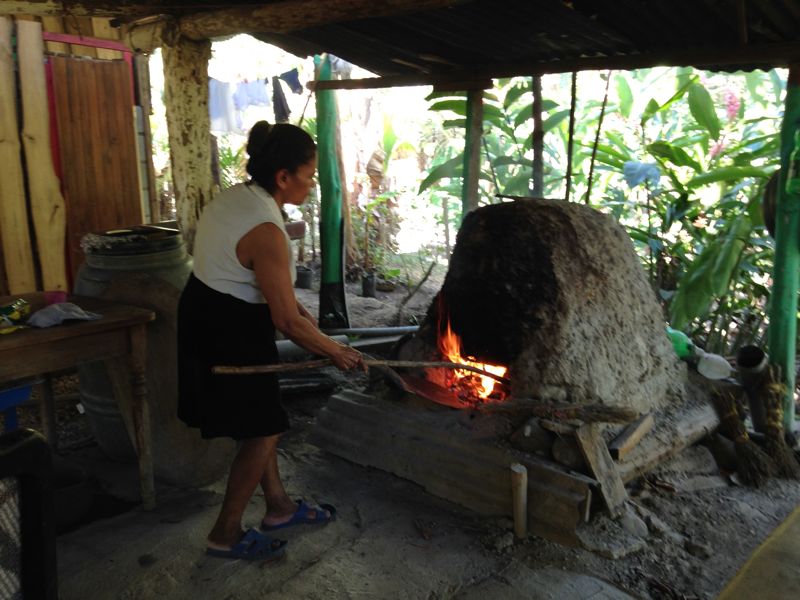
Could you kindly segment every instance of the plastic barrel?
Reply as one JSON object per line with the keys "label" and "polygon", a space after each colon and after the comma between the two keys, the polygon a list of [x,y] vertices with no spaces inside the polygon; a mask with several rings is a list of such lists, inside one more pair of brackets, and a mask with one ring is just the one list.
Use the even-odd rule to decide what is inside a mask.
{"label": "plastic barrel", "polygon": [[[232,439],[203,440],[197,430],[189,428],[177,419],[177,350],[176,345],[177,307],[180,294],[191,272],[191,261],[180,233],[175,229],[153,226],[138,226],[132,228],[89,234],[82,242],[86,262],[79,269],[74,290],[77,295],[89,296],[150,309],[156,313],[156,320],[147,326],[147,359],[146,380],[151,413],[155,478],[177,485],[204,485],[215,481],[226,473],[236,447]],[[128,416],[120,413],[105,363],[97,362],[79,367],[80,395],[90,427],[99,446],[108,457],[121,461],[132,461],[136,459]]]}

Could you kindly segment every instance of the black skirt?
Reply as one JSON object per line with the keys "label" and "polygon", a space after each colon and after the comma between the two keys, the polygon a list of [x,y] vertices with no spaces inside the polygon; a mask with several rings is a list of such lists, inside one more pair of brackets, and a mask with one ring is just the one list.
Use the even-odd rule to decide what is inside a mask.
{"label": "black skirt", "polygon": [[178,417],[191,427],[199,428],[203,438],[228,437],[238,440],[279,434],[289,429],[288,417],[280,402],[280,393],[277,374],[238,375],[214,375],[210,369],[216,365],[259,365],[279,362],[275,339],[275,331],[268,305],[250,303],[211,289],[192,274],[180,298],[178,309]]}

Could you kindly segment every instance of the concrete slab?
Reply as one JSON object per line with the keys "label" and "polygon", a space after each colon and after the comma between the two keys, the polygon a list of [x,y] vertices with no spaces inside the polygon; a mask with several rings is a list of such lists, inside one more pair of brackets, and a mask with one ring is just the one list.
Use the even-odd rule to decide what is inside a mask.
{"label": "concrete slab", "polygon": [[591,576],[553,568],[532,569],[518,562],[514,562],[504,571],[456,596],[460,600],[484,600],[488,598],[500,598],[507,600],[632,600],[633,597],[621,591],[617,588],[597,578]]}
{"label": "concrete slab", "polygon": [[[291,495],[335,504],[339,510],[339,520],[326,526],[291,528],[281,535],[289,540],[287,556],[281,563],[267,565],[213,558],[204,554],[205,540],[221,501],[222,483],[200,490],[162,492],[157,509],[149,512],[137,509],[111,519],[100,521],[58,538],[59,593],[62,600],[123,598],[127,600],[219,598],[223,599],[410,598],[446,596],[477,578],[484,579],[499,566],[499,556],[483,546],[471,528],[473,517],[425,494],[418,487],[387,474],[358,467],[326,454],[305,443],[294,443],[291,454],[282,451],[279,462]],[[262,498],[255,496],[246,513],[246,523],[256,525],[263,514]],[[425,539],[413,522],[419,518],[431,525],[430,539]]]}

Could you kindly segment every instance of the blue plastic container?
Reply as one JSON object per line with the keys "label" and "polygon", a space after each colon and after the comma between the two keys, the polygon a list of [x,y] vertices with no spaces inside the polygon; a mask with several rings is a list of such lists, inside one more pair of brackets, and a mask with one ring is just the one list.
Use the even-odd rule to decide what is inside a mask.
{"label": "blue plastic container", "polygon": [[5,432],[9,432],[17,429],[18,423],[16,411],[16,407],[30,398],[32,388],[32,384],[25,384],[17,387],[0,390],[0,411],[4,416]]}

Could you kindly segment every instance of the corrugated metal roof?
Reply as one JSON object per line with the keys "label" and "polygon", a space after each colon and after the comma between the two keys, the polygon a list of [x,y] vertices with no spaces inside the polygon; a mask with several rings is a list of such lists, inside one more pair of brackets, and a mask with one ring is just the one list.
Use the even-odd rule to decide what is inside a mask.
{"label": "corrugated metal roof", "polygon": [[[800,57],[800,2],[792,0],[468,0],[449,7],[379,18],[364,19],[315,27],[284,34],[257,34],[259,38],[298,54],[311,54],[326,51],[380,75],[443,74],[453,71],[495,71],[504,75],[542,63],[565,62],[588,58],[639,56],[645,55],[660,58],[660,64],[669,64],[671,56],[681,64],[692,63],[684,56],[695,48],[698,58],[716,50],[766,47],[771,44],[792,44],[787,52]],[[777,61],[767,52],[768,58],[745,58],[725,69],[769,67]]]}

